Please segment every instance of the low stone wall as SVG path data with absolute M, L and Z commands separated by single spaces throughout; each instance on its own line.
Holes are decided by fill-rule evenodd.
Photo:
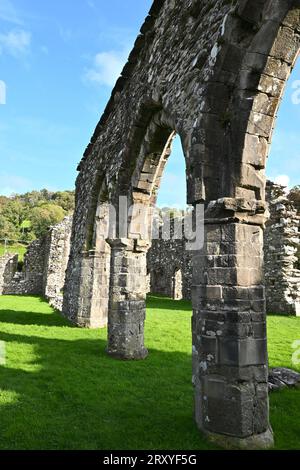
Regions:
M 24 257 L 24 267 L 22 272 L 17 272 L 18 255 L 6 254 L 0 258 L 0 294 L 13 295 L 41 295 L 47 298 L 51 304 L 57 309 L 61 309 L 65 274 L 70 248 L 70 238 L 72 221 L 72 217 L 66 217 L 61 223 L 51 228 L 45 236 L 35 241 L 30 244 Z
M 44 236 L 43 238 L 36 240 L 30 244 L 24 257 L 24 267 L 23 272 L 15 272 L 9 283 L 7 283 L 2 294 L 17 295 L 23 295 L 27 294 L 36 295 L 43 295 L 43 270 L 46 246 Z
M 282 186 L 268 182 L 266 189 L 269 206 L 270 218 L 266 225 L 264 248 L 267 311 L 270 313 L 300 315 L 300 271 L 297 267 L 297 251 L 300 241 L 299 233 L 300 223 L 300 217 L 296 210 L 289 200 Z M 24 259 L 24 269 L 22 273 L 17 272 L 18 255 L 6 254 L 0 258 L 0 294 L 33 294 L 45 296 L 56 309 L 62 310 L 64 281 L 70 250 L 70 238 L 72 226 L 72 216 L 65 218 L 61 223 L 51 228 L 45 237 L 35 241 L 29 246 Z M 150 292 L 169 296 L 175 299 L 191 299 L 192 273 L 192 252 L 186 249 L 186 240 L 174 238 L 174 219 L 171 225 L 171 239 L 167 240 L 160 238 L 152 241 L 152 245 L 147 255 L 147 266 Z M 177 219 L 178 225 L 183 222 Z

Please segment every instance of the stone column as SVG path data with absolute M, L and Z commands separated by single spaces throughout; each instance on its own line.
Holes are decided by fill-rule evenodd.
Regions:
M 237 448 L 264 448 L 272 445 L 273 439 L 269 424 L 268 395 L 267 376 L 268 378 L 265 300 L 263 281 L 263 232 L 261 226 L 242 223 L 233 223 L 228 219 L 222 223 L 207 223 L 205 231 L 205 243 L 202 250 L 194 253 L 193 274 L 193 381 L 195 389 L 195 414 L 198 427 L 214 441 L 224 447 Z
M 81 283 L 80 288 L 81 290 L 80 303 L 77 315 L 76 323 L 80 326 L 92 328 L 101 328 L 107 326 L 109 288 L 110 264 L 110 246 L 103 240 L 99 245 L 97 251 L 92 250 L 84 254 L 81 276 Z
M 148 354 L 147 350 L 144 346 L 144 325 L 146 309 L 146 278 L 147 274 L 146 265 L 146 257 L 149 246 L 147 242 L 136 240 L 121 238 L 123 239 L 108 240 L 111 247 L 111 267 L 109 305 L 108 326 L 108 345 L 107 350 L 108 354 L 119 359 L 144 359 Z

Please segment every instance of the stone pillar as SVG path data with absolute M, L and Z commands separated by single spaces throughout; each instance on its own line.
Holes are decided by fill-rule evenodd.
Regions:
M 136 240 L 121 238 L 123 239 L 108 240 L 111 247 L 111 267 L 109 305 L 108 328 L 108 345 L 107 350 L 108 354 L 119 359 L 144 359 L 148 353 L 144 346 L 144 325 L 146 309 L 146 293 L 147 287 L 146 279 L 147 275 L 146 264 L 146 257 L 149 246 L 147 242 Z
M 110 246 L 103 240 L 99 245 L 97 251 L 92 250 L 84 254 L 81 276 L 81 283 L 80 288 L 81 290 L 80 303 L 77 315 L 76 323 L 80 326 L 92 328 L 101 328 L 107 326 L 109 288 L 110 264 Z
M 174 300 L 180 300 L 183 298 L 182 291 L 182 273 L 181 269 L 177 269 L 174 273 L 173 280 L 172 278 L 173 283 L 172 296 Z
M 193 381 L 195 389 L 195 414 L 198 427 L 214 441 L 224 447 L 237 448 L 264 448 L 272 445 L 273 437 L 269 425 L 268 395 L 267 376 L 268 378 L 265 300 L 263 281 L 263 232 L 261 226 L 239 223 L 232 223 L 229 218 L 227 223 L 207 223 L 205 233 L 205 243 L 202 250 L 194 253 L 193 268 Z

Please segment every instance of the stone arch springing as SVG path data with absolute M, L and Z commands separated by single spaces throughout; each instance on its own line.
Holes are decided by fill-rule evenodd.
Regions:
M 176 135 L 180 135 L 184 157 L 184 132 L 180 129 L 178 130 L 175 121 L 170 114 L 163 110 L 161 106 L 148 104 L 150 112 L 144 103 L 139 114 L 139 121 L 134 125 L 139 130 L 134 132 L 134 137 L 130 137 L 126 151 L 124 162 L 119 171 L 118 182 L 118 191 L 114 194 L 121 195 L 125 195 L 128 199 L 128 205 L 133 207 L 133 214 L 135 205 L 147 209 L 144 216 L 149 219 L 142 222 L 149 227 L 148 237 L 152 227 L 153 209 L 155 208 L 158 194 L 164 169 L 172 151 L 172 145 Z M 142 238 L 146 235 L 139 233 L 140 228 L 135 226 L 134 217 L 129 216 L 128 224 L 129 226 L 129 236 L 133 238 Z M 130 157 L 130 162 L 126 159 Z M 138 140 L 136 135 L 138 131 Z

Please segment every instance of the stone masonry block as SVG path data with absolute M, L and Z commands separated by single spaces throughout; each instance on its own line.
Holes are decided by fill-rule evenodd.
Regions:
M 250 436 L 253 432 L 254 391 L 253 384 L 244 384 L 236 385 L 228 383 L 217 377 L 208 377 L 205 381 L 203 388 L 204 398 L 203 406 L 204 410 L 203 422 L 206 430 L 228 435 L 233 435 L 241 437 Z M 235 411 L 232 413 L 233 407 Z
M 268 154 L 269 148 L 268 142 L 265 138 L 254 135 L 246 134 L 245 142 L 245 146 L 243 154 L 243 161 L 244 163 L 253 165 L 258 168 L 265 168 L 266 160 Z M 269 100 L 268 96 L 266 100 Z M 267 95 L 262 95 L 265 96 Z
M 224 338 L 219 338 L 219 363 L 225 365 L 247 366 L 252 365 L 261 365 L 265 364 L 267 359 L 266 344 L 266 339 L 246 338 L 248 339 Z

